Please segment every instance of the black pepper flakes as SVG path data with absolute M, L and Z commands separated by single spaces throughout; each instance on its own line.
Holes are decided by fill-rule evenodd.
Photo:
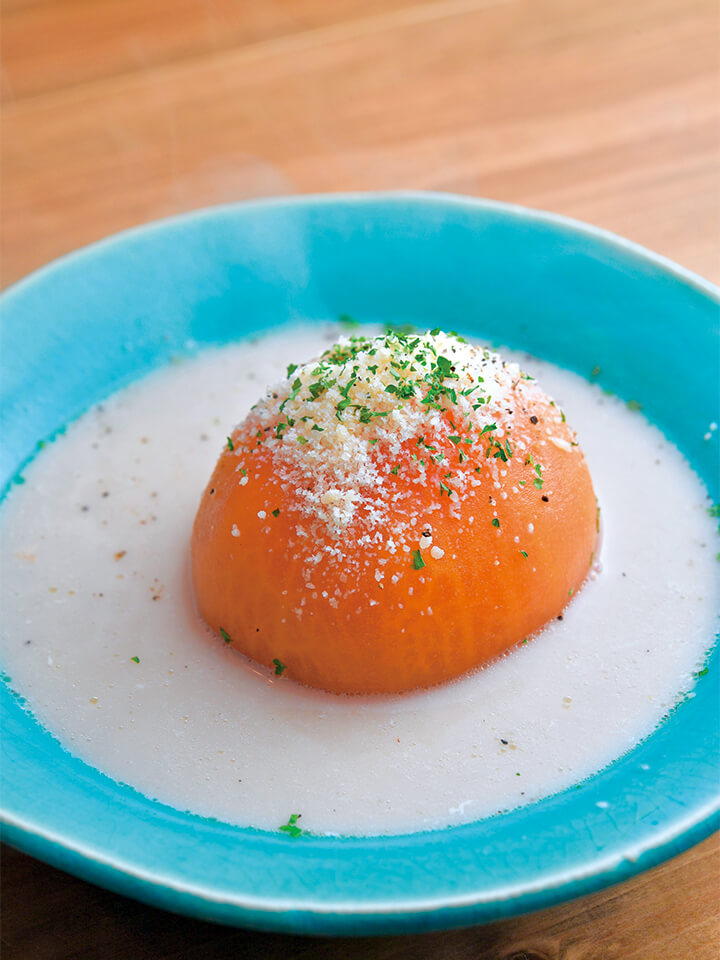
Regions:
M 538 423 L 538 417 L 534 415 L 532 415 L 529 419 L 532 424 L 535 425 Z
M 549 501 L 549 497 L 546 495 L 542 495 L 541 500 L 546 503 L 550 502 Z

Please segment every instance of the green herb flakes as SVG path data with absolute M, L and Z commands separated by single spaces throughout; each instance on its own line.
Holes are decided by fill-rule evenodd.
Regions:
M 424 568 L 426 564 L 424 560 L 420 549 L 417 549 L 412 552 L 412 558 L 413 568 L 417 570 Z
M 272 662 L 274 667 L 274 672 L 276 676 L 282 676 L 287 666 L 275 657 Z
M 222 627 L 220 627 L 219 630 L 220 635 L 226 644 L 232 643 L 232 639 L 227 631 Z
M 302 814 L 291 814 L 287 823 L 279 827 L 279 830 L 291 837 L 295 838 L 299 837 L 303 834 L 303 830 L 297 826 L 297 822 L 301 815 Z

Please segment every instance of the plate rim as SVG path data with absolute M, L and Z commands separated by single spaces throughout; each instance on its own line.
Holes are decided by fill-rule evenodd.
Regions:
M 381 933 L 395 931 L 398 918 L 424 916 L 423 929 L 478 923 L 556 904 L 628 878 L 659 863 L 704 839 L 720 826 L 720 790 L 713 801 L 691 811 L 665 828 L 628 847 L 624 854 L 616 853 L 588 861 L 580 867 L 565 867 L 549 877 L 543 874 L 534 884 L 526 881 L 478 894 L 443 895 L 433 900 L 412 895 L 390 901 L 358 901 L 322 903 L 311 899 L 254 898 L 246 894 L 227 896 L 210 887 L 176 882 L 171 875 L 154 874 L 71 840 L 6 810 L 3 801 L 0 807 L 0 820 L 8 832 L 5 841 L 38 857 L 33 840 L 46 848 L 45 861 L 59 866 L 59 859 L 76 857 L 86 868 L 60 866 L 87 879 L 94 865 L 110 875 L 134 879 L 156 891 L 171 891 L 198 901 L 198 905 L 214 905 L 221 917 L 183 908 L 182 913 L 271 930 L 294 929 L 278 921 L 279 917 L 298 912 L 312 915 L 313 922 L 300 932 L 350 932 L 344 922 L 376 918 Z M 253 207 L 276 208 L 418 202 L 429 206 L 503 213 L 519 220 L 551 225 L 591 239 L 653 265 L 720 305 L 720 287 L 677 263 L 611 231 L 559 214 L 504 202 L 449 193 L 408 190 L 293 195 L 247 200 L 205 207 L 133 226 L 67 253 L 16 281 L 0 294 L 0 310 L 29 287 L 72 263 L 141 235 L 145 236 L 177 224 L 187 224 Z M 453 923 L 444 912 L 459 911 L 464 919 Z M 134 894 L 137 898 L 155 902 L 154 896 Z M 237 912 L 235 917 L 226 915 L 225 908 Z M 408 930 L 421 928 L 410 922 Z
M 146 234 L 171 226 L 252 207 L 312 206 L 385 202 L 415 201 L 432 205 L 449 205 L 508 213 L 518 218 L 561 226 L 572 232 L 602 240 L 611 245 L 632 253 L 639 258 L 655 264 L 720 303 L 720 285 L 712 282 L 668 257 L 610 230 L 571 216 L 528 206 L 493 199 L 440 191 L 427 191 L 416 189 L 353 191 L 276 195 L 205 206 L 159 218 L 148 220 L 97 239 L 58 256 L 14 281 L 0 292 L 0 308 L 6 299 L 23 291 L 25 286 L 64 266 L 67 262 L 133 237 L 137 234 Z

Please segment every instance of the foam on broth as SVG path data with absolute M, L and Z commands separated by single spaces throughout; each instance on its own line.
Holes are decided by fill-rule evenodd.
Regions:
M 0 510 L 0 604 L 4 612 L 0 651 L 4 668 L 36 717 L 72 752 L 112 777 L 175 807 L 239 824 L 275 829 L 297 811 L 303 828 L 320 833 L 385 834 L 465 822 L 551 794 L 598 771 L 644 738 L 690 688 L 712 638 L 718 606 L 716 536 L 703 487 L 677 451 L 639 414 L 569 372 L 523 357 L 523 365 L 563 407 L 582 441 L 603 513 L 602 567 L 564 614 L 533 641 L 471 676 L 432 690 L 394 697 L 339 697 L 305 688 L 256 666 L 209 634 L 193 609 L 188 572 L 188 540 L 198 500 L 229 429 L 291 362 L 320 353 L 338 332 L 313 327 L 269 336 L 259 341 L 209 351 L 147 377 L 86 414 L 36 459 Z

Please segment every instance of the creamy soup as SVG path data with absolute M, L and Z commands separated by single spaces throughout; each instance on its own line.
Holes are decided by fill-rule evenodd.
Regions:
M 704 488 L 678 452 L 637 412 L 574 375 L 525 356 L 521 362 L 562 406 L 582 442 L 602 509 L 603 533 L 599 559 L 578 598 L 542 633 L 485 668 L 444 686 L 400 696 L 340 696 L 302 687 L 251 662 L 211 633 L 195 613 L 189 581 L 188 543 L 199 498 L 227 434 L 269 385 L 284 376 L 286 365 L 324 351 L 338 330 L 300 328 L 198 355 L 154 373 L 89 411 L 39 454 L 1 508 L 0 604 L 3 610 L 2 666 L 36 718 L 72 753 L 116 779 L 174 807 L 233 823 L 275 830 L 297 812 L 299 826 L 314 833 L 385 834 L 432 828 L 470 821 L 547 796 L 600 770 L 651 733 L 666 713 L 691 691 L 714 633 L 718 603 L 716 534 Z

